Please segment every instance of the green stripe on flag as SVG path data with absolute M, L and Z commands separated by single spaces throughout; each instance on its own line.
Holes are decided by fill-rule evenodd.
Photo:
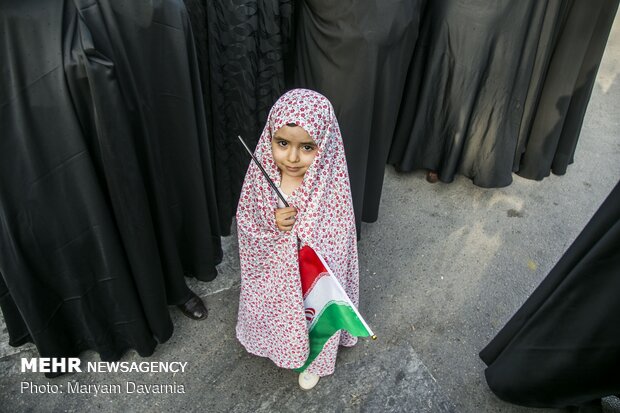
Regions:
M 362 337 L 369 336 L 370 332 L 366 328 L 350 305 L 337 302 L 330 302 L 323 310 L 317 318 L 309 333 L 310 348 L 309 357 L 303 366 L 294 370 L 300 372 L 304 371 L 316 358 L 322 350 L 327 341 L 339 330 L 344 330 L 356 337 Z

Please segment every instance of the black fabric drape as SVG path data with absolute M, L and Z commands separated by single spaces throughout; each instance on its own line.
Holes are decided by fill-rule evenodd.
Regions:
M 550 22 L 555 32 L 546 49 L 550 50 L 550 57 L 541 59 L 549 63 L 540 65 L 540 69 L 533 74 L 534 79 L 542 80 L 539 90 L 532 88 L 530 97 L 534 114 L 522 122 L 519 149 L 516 153 L 514 170 L 525 178 L 541 180 L 552 172 L 561 175 L 565 173 L 568 165 L 572 162 L 585 113 L 605 47 L 618 6 L 618 0 L 597 0 L 585 3 L 575 0 L 562 2 L 558 17 Z
M 207 21 L 206 9 L 207 5 L 205 0 L 184 0 L 190 20 L 194 39 L 200 76 L 204 104 L 207 123 L 208 134 L 212 135 L 212 122 L 211 115 L 212 111 L 210 105 L 210 82 L 208 52 Z M 214 149 L 213 139 L 209 139 L 213 164 Z
M 418 34 L 421 11 L 425 1 L 370 1 L 345 0 L 336 2 L 321 0 L 304 0 L 297 3 L 296 48 L 295 86 L 313 89 L 325 95 L 333 103 L 342 133 L 350 176 L 352 195 L 358 230 L 360 221 L 373 222 L 377 219 L 385 165 L 393 134 L 407 72 Z
M 249 164 L 249 158 L 240 146 L 236 135 L 242 135 L 251 148 L 255 147 L 271 106 L 285 90 L 285 62 L 292 33 L 293 0 L 244 0 L 226 1 L 185 0 L 192 14 L 192 26 L 198 42 L 199 59 L 203 78 L 205 98 L 207 102 L 210 137 L 213 149 L 213 162 L 220 228 L 224 235 L 229 235 L 232 218 L 235 213 L 242 183 Z
M 513 170 L 526 178 L 541 179 L 552 171 L 563 174 L 572 158 L 595 77 L 618 4 L 618 0 L 598 0 L 592 3 L 564 0 L 514 2 L 505 0 L 491 4 L 485 1 L 443 0 L 429 3 L 422 18 L 423 24 L 407 81 L 407 89 L 400 111 L 398 124 L 388 162 L 403 172 L 423 168 L 438 171 L 441 181 L 451 182 L 457 173 L 471 178 L 474 184 L 484 187 L 498 187 L 510 185 Z
M 163 342 L 172 334 L 172 327 L 163 295 L 159 301 L 160 305 L 143 308 L 122 244 L 121 236 L 110 210 L 106 192 L 84 139 L 65 80 L 62 46 L 64 32 L 78 19 L 72 3 L 57 2 L 17 2 L 3 5 L 1 17 L 1 49 L 2 70 L 0 114 L 0 151 L 1 253 L 0 270 L 7 288 L 0 301 L 12 345 L 33 341 L 43 357 L 74 355 L 85 349 L 95 348 L 105 360 L 117 358 L 127 349 L 134 348 L 143 356 L 151 354 L 156 344 L 154 337 Z
M 488 366 L 485 373 L 490 389 L 502 399 L 517 404 L 538 407 L 560 407 L 581 405 L 608 395 L 620 394 L 620 376 L 617 371 L 620 361 L 620 268 L 620 182 L 574 242 L 540 285 L 500 332 L 481 352 L 480 356 Z
M 401 172 L 422 168 L 438 171 L 441 181 L 451 182 L 457 172 L 470 177 L 476 185 L 487 187 L 506 186 L 512 182 L 512 166 L 523 109 L 547 5 L 546 1 L 531 0 L 518 2 L 504 0 L 490 4 L 486 1 L 443 0 L 429 3 L 424 13 L 422 29 L 408 77 L 407 86 L 389 159 Z
M 185 273 L 207 282 L 217 275 L 215 265 L 221 261 L 220 235 L 209 145 L 194 41 L 187 13 L 182 1 L 167 0 L 154 5 L 149 0 L 74 0 L 80 11 L 80 20 L 87 31 L 81 38 L 88 38 L 94 43 L 81 61 L 103 63 L 89 56 L 94 54 L 99 59 L 108 59 L 114 66 L 113 73 L 104 78 L 115 80 L 122 95 L 122 111 L 104 102 L 95 112 L 94 122 L 99 128 L 96 133 L 105 137 L 131 133 L 137 149 L 138 158 L 137 166 L 144 177 L 144 185 L 153 217 L 161 264 L 167 283 L 170 302 L 178 303 L 187 298 L 184 280 L 177 275 Z M 93 91 L 93 95 L 109 98 L 108 83 L 102 83 L 103 91 Z M 179 280 L 183 281 L 183 288 L 177 286 Z M 124 112 L 127 119 L 119 122 Z
M 0 14 L 2 77 L 0 83 L 0 268 L 0 303 L 13 346 L 32 340 L 43 357 L 74 356 L 87 349 L 97 350 L 104 360 L 118 359 L 127 349 L 134 348 L 143 356 L 151 355 L 157 342 L 168 340 L 173 331 L 167 305 L 185 302 L 191 295 L 183 277 L 184 271 L 204 280 L 212 279 L 221 254 L 205 121 L 192 37 L 183 3 L 167 0 L 154 5 L 147 1 L 97 0 L 28 1 L 3 4 Z

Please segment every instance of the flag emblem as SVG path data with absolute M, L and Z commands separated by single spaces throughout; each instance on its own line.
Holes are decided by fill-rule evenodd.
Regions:
M 307 322 L 310 323 L 311 323 L 314 318 L 316 312 L 315 311 L 313 308 L 306 308 L 305 310 L 305 314 Z

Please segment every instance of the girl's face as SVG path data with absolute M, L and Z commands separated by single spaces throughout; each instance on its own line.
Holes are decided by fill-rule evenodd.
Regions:
M 295 178 L 302 178 L 312 163 L 318 151 L 318 146 L 304 129 L 299 126 L 283 126 L 274 133 L 271 140 L 273 157 L 282 174 Z

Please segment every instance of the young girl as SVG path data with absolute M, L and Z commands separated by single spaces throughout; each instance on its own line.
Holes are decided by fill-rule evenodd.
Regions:
M 340 131 L 332 106 L 325 96 L 311 90 L 295 89 L 284 94 L 273 106 L 255 151 L 255 155 L 286 198 L 291 207 L 285 208 L 256 165 L 251 163 L 245 178 L 236 215 L 237 220 L 241 269 L 241 289 L 237 329 L 237 338 L 249 353 L 269 358 L 280 367 L 291 369 L 302 367 L 309 355 L 308 333 L 302 297 L 298 259 L 298 248 L 307 244 L 323 257 L 355 305 L 358 305 L 359 275 L 355 225 L 347 167 Z M 311 389 L 318 381 L 320 377 L 334 373 L 338 345 L 353 346 L 357 339 L 342 331 L 332 336 L 319 355 L 299 377 L 299 384 L 304 389 Z

